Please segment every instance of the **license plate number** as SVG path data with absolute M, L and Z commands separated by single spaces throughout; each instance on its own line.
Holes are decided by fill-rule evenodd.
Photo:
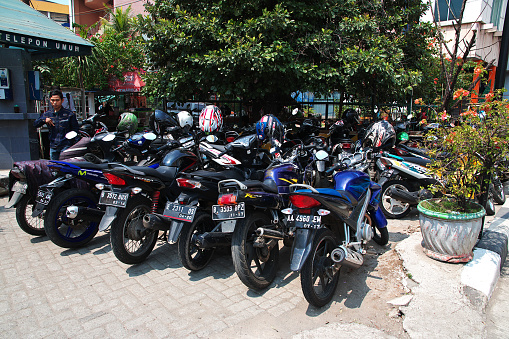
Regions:
M 125 208 L 129 195 L 128 193 L 120 193 L 108 191 L 102 191 L 100 196 L 99 203 L 103 205 Z
M 245 218 L 245 202 L 240 203 L 235 205 L 212 205 L 212 220 L 221 220 L 234 219 Z
M 16 181 L 11 190 L 18 193 L 26 194 L 26 192 L 28 184 L 26 183 L 22 183 L 18 181 Z
M 321 216 L 311 215 L 295 215 L 291 214 L 293 215 L 288 215 L 287 220 L 288 222 L 292 224 L 297 228 L 314 229 L 318 229 L 322 227 L 321 220 Z
M 193 222 L 197 206 L 181 205 L 177 203 L 168 202 L 165 207 L 164 216 L 177 220 L 187 222 Z
M 51 200 L 53 193 L 52 191 L 44 190 L 38 190 L 37 195 L 35 200 L 37 204 L 38 203 L 39 203 L 43 205 L 48 205 Z

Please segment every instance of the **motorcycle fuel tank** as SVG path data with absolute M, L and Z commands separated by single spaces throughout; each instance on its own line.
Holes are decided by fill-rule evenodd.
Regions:
M 295 184 L 299 182 L 298 167 L 293 164 L 284 164 L 273 167 L 265 172 L 264 180 L 264 184 L 269 185 L 276 185 L 278 193 L 283 194 L 289 193 L 289 185 Z

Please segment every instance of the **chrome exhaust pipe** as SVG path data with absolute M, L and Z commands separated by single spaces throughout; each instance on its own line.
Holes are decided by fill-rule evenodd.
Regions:
M 262 237 L 271 238 L 275 239 L 282 240 L 285 238 L 284 233 L 275 230 L 269 229 L 267 229 L 260 227 L 255 231 L 257 236 Z
M 331 258 L 334 262 L 337 269 L 341 266 L 345 266 L 353 268 L 359 268 L 363 263 L 363 255 L 357 252 L 353 251 L 349 249 L 344 246 L 340 246 L 331 252 Z

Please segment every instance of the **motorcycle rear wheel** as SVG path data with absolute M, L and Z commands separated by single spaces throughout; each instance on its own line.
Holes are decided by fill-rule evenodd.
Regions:
M 268 252 L 267 248 L 254 248 L 253 243 L 256 238 L 255 231 L 258 227 L 272 225 L 270 217 L 262 212 L 251 212 L 246 214 L 246 218 L 239 220 L 235 228 L 232 239 L 232 256 L 235 270 L 239 278 L 248 288 L 256 290 L 261 290 L 269 286 L 275 278 L 279 264 L 279 244 L 277 244 Z
M 197 234 L 202 234 L 213 230 L 215 226 L 210 213 L 198 212 L 192 223 L 184 223 L 177 245 L 179 258 L 184 267 L 190 270 L 195 271 L 203 269 L 210 261 L 214 253 L 214 249 L 203 249 L 198 247 L 194 239 Z
M 312 305 L 316 307 L 321 307 L 329 303 L 332 299 L 336 290 L 339 281 L 340 271 L 334 271 L 333 267 L 334 263 L 331 257 L 331 253 L 338 245 L 338 241 L 334 234 L 327 228 L 323 228 L 318 230 L 314 238 L 311 251 L 302 268 L 300 275 L 302 291 L 307 301 Z
M 98 231 L 98 223 L 90 221 L 76 220 L 68 219 L 66 215 L 67 206 L 77 206 L 93 208 L 97 208 L 98 198 L 88 190 L 80 189 L 69 189 L 60 193 L 52 199 L 46 210 L 46 214 L 44 222 L 44 228 L 48 236 L 53 243 L 64 248 L 78 248 L 83 246 L 92 240 Z
M 29 194 L 25 194 L 16 205 L 16 219 L 20 228 L 25 232 L 32 235 L 37 236 L 44 236 L 46 233 L 44 229 L 44 221 L 42 216 L 36 217 L 31 216 L 33 210 L 36 204 L 33 199 Z
M 384 184 L 382 190 L 381 196 L 380 207 L 385 215 L 389 218 L 393 219 L 397 219 L 402 218 L 409 214 L 411 210 L 411 205 L 408 203 L 399 202 L 399 201 L 395 204 L 392 197 L 389 194 L 392 187 L 393 187 L 410 192 L 412 189 L 410 185 L 406 182 L 401 180 L 391 180 Z
M 143 262 L 150 254 L 154 247 L 157 240 L 158 234 L 158 230 L 150 230 L 143 227 L 142 219 L 144 215 L 150 213 L 151 201 L 145 197 L 137 195 L 129 198 L 125 208 L 121 209 L 111 226 L 110 239 L 113 252 L 117 259 L 126 264 L 137 264 Z

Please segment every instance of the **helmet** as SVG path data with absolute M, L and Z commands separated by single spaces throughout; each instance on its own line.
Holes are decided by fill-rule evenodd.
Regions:
M 220 130 L 222 126 L 223 122 L 222 114 L 220 110 L 217 106 L 213 105 L 209 105 L 202 109 L 199 118 L 199 126 L 202 131 L 207 132 L 214 132 Z
M 344 118 L 345 122 L 351 125 L 356 125 L 360 124 L 359 115 L 357 111 L 353 109 L 346 109 L 344 113 Z
M 394 147 L 396 139 L 396 135 L 395 131 L 393 127 L 388 121 L 383 120 L 374 123 L 370 125 L 366 131 L 363 141 L 362 145 L 364 148 L 371 147 L 374 149 L 389 148 Z
M 149 126 L 156 134 L 160 135 L 166 132 L 168 127 L 175 127 L 179 125 L 177 121 L 168 113 L 161 110 L 156 110 L 149 116 Z
M 136 116 L 132 113 L 130 113 L 126 112 L 121 114 L 117 128 L 118 131 L 125 131 L 130 133 L 128 134 L 132 134 L 135 133 L 138 127 L 138 120 Z
M 177 115 L 177 117 L 180 127 L 184 128 L 188 125 L 190 129 L 193 125 L 193 118 L 191 114 L 189 112 L 185 111 L 180 111 Z
M 396 137 L 396 139 L 400 142 L 404 142 L 409 140 L 409 136 L 408 133 L 404 132 L 399 132 Z
M 256 133 L 259 140 L 264 140 L 269 138 L 278 140 L 282 143 L 284 135 L 284 128 L 282 123 L 274 115 L 268 114 L 270 115 L 264 115 L 256 124 Z

